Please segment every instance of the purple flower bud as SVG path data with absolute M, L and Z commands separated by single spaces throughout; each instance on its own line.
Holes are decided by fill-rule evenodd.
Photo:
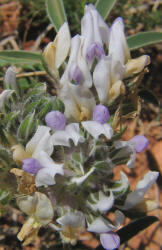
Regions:
M 96 42 L 92 43 L 87 49 L 86 56 L 86 58 L 88 62 L 92 62 L 96 56 L 98 59 L 98 60 L 102 59 L 102 58 L 105 54 L 104 50 L 102 45 Z
M 118 236 L 119 235 L 113 232 L 108 232 L 110 233 L 106 233 L 100 234 L 100 239 L 101 245 L 102 245 L 104 249 L 108 250 L 112 250 L 118 248 L 120 245 L 120 237 Z
M 66 117 L 59 111 L 52 111 L 46 114 L 48 115 L 45 116 L 45 120 L 46 124 L 50 127 L 55 131 L 60 130 L 64 130 L 66 123 Z
M 128 141 L 134 144 L 135 146 L 136 153 L 140 153 L 142 151 L 146 149 L 149 143 L 148 139 L 144 136 L 142 135 L 138 135 L 134 136 L 131 140 Z
M 23 164 L 22 169 L 26 172 L 32 174 L 36 174 L 42 167 L 36 159 L 32 158 L 28 158 L 23 160 Z
M 98 122 L 102 124 L 106 123 L 109 119 L 110 118 L 110 114 L 108 108 L 101 104 L 97 105 L 96 105 L 95 109 L 94 107 L 93 116 L 93 121 L 94 121 Z
M 80 84 L 83 80 L 83 76 L 81 71 L 77 65 L 73 65 L 70 70 L 69 73 L 69 80 L 71 81 L 75 81 L 73 82 L 77 85 Z

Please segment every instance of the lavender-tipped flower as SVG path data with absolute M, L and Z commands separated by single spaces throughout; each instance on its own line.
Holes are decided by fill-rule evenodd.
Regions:
M 78 66 L 74 64 L 74 66 L 73 64 L 70 70 L 69 69 L 69 73 L 68 77 L 69 75 L 69 80 L 73 82 L 77 85 L 81 83 L 83 80 L 83 75 L 81 71 Z
M 50 127 L 55 131 L 60 130 L 64 130 L 66 123 L 66 117 L 59 111 L 53 111 L 49 112 L 45 117 L 45 120 L 46 124 Z
M 144 136 L 142 135 L 138 135 L 134 136 L 131 140 L 128 141 L 134 144 L 135 145 L 135 149 L 136 153 L 140 153 L 142 151 L 146 149 L 149 143 L 148 139 Z
M 95 58 L 95 56 L 98 60 L 102 59 L 105 54 L 102 44 L 95 42 L 91 44 L 87 49 L 86 54 L 86 58 L 89 63 L 92 63 Z
M 105 233 L 100 235 L 100 240 L 102 245 L 104 249 L 109 250 L 117 249 L 120 245 L 120 237 L 118 236 L 119 235 L 113 232 L 108 232 L 110 233 Z
M 32 174 L 36 174 L 42 167 L 36 159 L 32 158 L 28 158 L 26 159 L 25 159 L 22 161 L 23 163 L 22 169 L 26 172 Z
M 93 121 L 100 122 L 98 123 L 103 124 L 105 123 L 109 120 L 110 116 L 110 115 L 109 111 L 107 107 L 101 104 L 97 105 L 96 105 L 95 109 L 94 107 L 93 116 Z

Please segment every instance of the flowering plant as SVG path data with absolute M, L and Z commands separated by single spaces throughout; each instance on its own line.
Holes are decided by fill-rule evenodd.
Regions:
M 150 171 L 144 175 L 142 180 L 138 182 L 135 190 L 131 190 L 128 178 L 124 172 L 120 173 L 121 177 L 118 181 L 114 179 L 114 169 L 123 163 L 129 168 L 134 167 L 136 155 L 145 149 L 149 143 L 146 137 L 142 135 L 137 135 L 127 142 L 120 139 L 126 128 L 125 125 L 126 121 L 139 115 L 141 102 L 138 93 L 138 87 L 150 62 L 149 55 L 143 55 L 137 58 L 131 58 L 130 52 L 124 32 L 124 23 L 121 17 L 116 19 L 109 28 L 93 5 L 85 5 L 85 12 L 81 22 L 81 35 L 78 34 L 71 38 L 67 21 L 62 25 L 54 41 L 48 44 L 43 53 L 43 63 L 53 83 L 55 90 L 55 97 L 49 94 L 45 83 L 38 84 L 24 93 L 16 82 L 16 69 L 12 67 L 8 68 L 5 75 L 5 89 L 0 95 L 1 123 L 1 152 L 2 158 L 3 172 L 15 175 L 17 179 L 17 204 L 21 211 L 28 215 L 28 218 L 18 234 L 18 240 L 24 241 L 23 246 L 31 243 L 35 238 L 41 226 L 48 226 L 59 233 L 63 244 L 75 245 L 80 237 L 81 233 L 87 231 L 94 233 L 99 238 L 104 249 L 114 249 L 119 247 L 121 239 L 118 229 L 123 223 L 124 219 L 133 211 L 145 213 L 150 210 L 156 208 L 156 204 L 143 197 L 158 177 L 158 172 Z M 114 213 L 114 221 L 108 217 L 110 213 Z

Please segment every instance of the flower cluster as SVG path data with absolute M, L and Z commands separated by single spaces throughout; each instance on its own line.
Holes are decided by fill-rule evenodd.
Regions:
M 116 18 L 110 29 L 92 4 L 85 6 L 85 13 L 81 21 L 81 35 L 77 35 L 71 38 L 67 22 L 61 27 L 54 41 L 48 44 L 43 53 L 44 58 L 51 76 L 54 80 L 58 98 L 64 103 L 66 111 L 62 112 L 58 109 L 52 110 L 44 115 L 42 122 L 36 129 L 29 141 L 12 145 L 11 150 L 17 167 L 10 170 L 16 175 L 19 187 L 18 192 L 23 195 L 17 198 L 18 207 L 29 216 L 18 235 L 19 240 L 25 240 L 23 244 L 29 244 L 35 237 L 40 227 L 48 225 L 59 233 L 63 243 L 76 244 L 81 232 L 88 231 L 99 235 L 102 246 L 106 249 L 116 249 L 120 244 L 120 239 L 116 231 L 123 223 L 125 216 L 125 211 L 138 208 L 138 206 L 145 202 L 144 195 L 158 177 L 158 172 L 149 171 L 137 185 L 136 190 L 130 191 L 129 181 L 125 173 L 121 171 L 121 179 L 116 181 L 113 177 L 113 169 L 121 164 L 126 164 L 126 167 L 133 167 L 137 154 L 144 150 L 148 145 L 148 140 L 142 135 L 138 135 L 127 141 L 118 141 L 121 135 L 118 131 L 117 121 L 121 112 L 121 102 L 127 94 L 137 97 L 128 84 L 130 78 L 136 84 L 138 77 L 150 61 L 149 56 L 144 55 L 135 59 L 131 58 L 124 31 L 124 24 L 121 18 Z M 3 90 L 0 96 L 0 105 L 2 109 L 5 102 L 12 97 L 14 90 Z M 12 83 L 14 71 L 10 68 L 6 73 L 6 83 Z M 105 217 L 113 210 L 115 217 L 114 221 L 109 220 Z

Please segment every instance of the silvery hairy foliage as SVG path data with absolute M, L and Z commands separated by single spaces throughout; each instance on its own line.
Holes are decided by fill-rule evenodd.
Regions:
M 136 155 L 145 149 L 149 143 L 146 137 L 142 135 L 137 135 L 128 141 L 124 141 L 120 138 L 125 130 L 125 123 L 127 119 L 132 119 L 140 113 L 140 99 L 138 95 L 138 87 L 149 63 L 150 59 L 148 55 L 143 55 L 137 58 L 132 58 L 127 43 L 124 31 L 124 23 L 122 18 L 117 18 L 109 28 L 93 5 L 85 5 L 85 12 L 81 22 L 81 33 L 71 37 L 68 24 L 64 23 L 60 29 L 54 41 L 49 43 L 43 52 L 44 62 L 55 87 L 56 95 L 52 96 L 48 93 L 46 83 L 40 83 L 24 92 L 16 81 L 16 69 L 12 67 L 7 68 L 4 83 L 4 89 L 0 96 L 0 113 L 1 117 L 0 138 L 1 142 L 0 153 L 2 160 L 1 174 L 13 173 L 17 180 L 17 205 L 28 217 L 17 236 L 20 241 L 24 241 L 23 246 L 31 243 L 35 238 L 41 226 L 48 226 L 58 232 L 63 243 L 69 243 L 75 245 L 83 232 L 88 231 L 93 233 L 99 238 L 104 249 L 114 249 L 120 246 L 120 238 L 116 231 L 122 224 L 129 211 L 146 212 L 157 207 L 154 202 L 144 198 L 145 194 L 158 177 L 158 172 L 150 171 L 144 175 L 142 180 L 138 182 L 135 190 L 131 190 L 128 178 L 124 172 L 120 172 L 120 179 L 116 180 L 114 174 L 114 169 L 123 164 L 129 168 L 134 167 Z M 109 213 L 114 213 L 114 220 L 108 219 Z

